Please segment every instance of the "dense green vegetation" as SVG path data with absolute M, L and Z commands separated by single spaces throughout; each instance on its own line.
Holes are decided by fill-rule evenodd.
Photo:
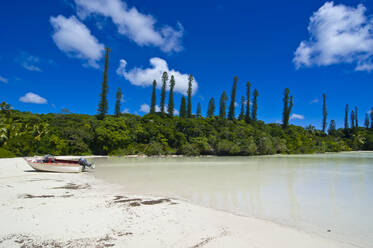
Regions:
M 7 109 L 3 109 L 0 113 L 0 157 L 25 156 L 48 154 L 61 155 L 105 154 L 115 155 L 136 154 L 159 155 L 168 154 L 201 155 L 255 155 L 285 153 L 304 153 L 331 152 L 355 150 L 373 150 L 373 129 L 361 128 L 346 129 L 330 130 L 329 136 L 311 126 L 306 128 L 290 125 L 285 129 L 279 124 L 265 124 L 261 121 L 247 123 L 243 120 L 230 120 L 218 117 L 205 118 L 201 117 L 183 118 L 160 113 L 148 114 L 142 117 L 129 114 L 121 114 L 117 116 L 107 116 L 101 120 L 95 116 L 76 114 L 36 114 Z

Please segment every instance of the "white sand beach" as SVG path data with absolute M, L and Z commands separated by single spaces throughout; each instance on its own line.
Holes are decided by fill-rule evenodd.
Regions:
M 36 172 L 21 158 L 13 159 L 0 159 L 0 247 L 159 247 L 181 247 L 185 248 L 214 247 L 222 247 L 271 248 L 275 247 L 298 248 L 316 248 L 355 247 L 348 244 L 318 236 L 263 220 L 235 215 L 225 212 L 194 205 L 177 199 L 161 198 L 152 198 L 126 194 L 124 187 L 107 183 L 94 178 L 93 173 L 70 174 L 42 173 Z

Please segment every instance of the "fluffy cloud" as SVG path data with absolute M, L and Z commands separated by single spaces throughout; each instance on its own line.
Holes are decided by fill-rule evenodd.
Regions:
M 184 74 L 177 71 L 173 69 L 169 69 L 168 65 L 166 61 L 160 58 L 151 58 L 150 61 L 151 67 L 146 69 L 136 68 L 136 67 L 129 71 L 126 70 L 127 63 L 124 59 L 120 60 L 120 64 L 118 70 L 117 68 L 117 73 L 127 79 L 131 84 L 144 87 L 153 85 L 153 80 L 157 80 L 157 87 L 160 88 L 161 86 L 160 80 L 162 75 L 165 70 L 169 75 L 169 79 L 173 75 L 175 79 L 175 86 L 174 91 L 179 93 L 186 94 L 188 87 L 188 74 Z M 194 80 L 192 84 L 192 88 L 193 94 L 197 91 L 198 87 L 198 83 Z
M 304 120 L 304 115 L 296 114 L 295 113 L 291 115 L 290 120 Z
M 319 99 L 316 98 L 310 102 L 310 104 L 314 104 L 319 102 Z
M 140 106 L 140 110 L 138 111 L 145 113 L 149 113 L 150 111 L 150 106 L 147 104 L 143 104 Z M 156 112 L 160 112 L 161 111 L 159 106 L 157 104 L 156 106 Z M 179 115 L 179 111 L 175 109 L 174 110 L 174 115 Z M 121 113 L 129 113 L 129 111 L 130 110 L 126 109 Z M 126 111 L 128 112 L 125 112 Z
M 89 29 L 74 16 L 67 18 L 61 15 L 49 18 L 54 30 L 52 37 L 58 48 L 62 51 L 66 53 L 70 56 L 79 58 L 87 60 L 89 65 L 93 67 L 98 68 L 97 61 L 101 59 L 103 55 L 104 49 L 104 45 L 98 42 L 98 41 L 91 33 Z
M 158 29 L 155 28 L 156 20 L 151 15 L 147 15 L 139 12 L 135 7 L 129 8 L 126 3 L 119 0 L 74 0 L 78 8 L 78 15 L 83 19 L 92 14 L 101 15 L 110 18 L 116 24 L 119 33 L 126 36 L 141 46 L 146 45 L 152 45 L 158 47 L 163 51 L 167 52 L 178 51 L 182 50 L 181 39 L 183 35 L 183 27 L 179 23 L 177 29 L 175 29 L 169 26 L 165 26 Z
M 8 79 L 4 77 L 0 76 L 0 82 L 7 83 L 8 83 Z
M 44 98 L 38 95 L 31 92 L 29 92 L 23 96 L 19 98 L 19 101 L 26 103 L 45 104 L 47 103 L 47 100 Z
M 147 104 L 143 104 L 140 106 L 140 110 L 138 111 L 145 113 L 149 113 L 150 111 L 150 106 Z M 156 112 L 160 112 L 160 108 L 157 104 L 156 107 Z
M 336 5 L 332 2 L 326 2 L 322 7 L 311 16 L 308 28 L 310 35 L 309 41 L 302 41 L 296 51 L 293 61 L 298 69 L 302 66 L 308 67 L 313 65 L 324 66 L 341 63 L 352 63 L 356 64 L 355 70 L 365 71 L 369 71 L 373 70 L 373 65 L 371 61 L 371 57 L 373 53 L 373 17 L 365 15 L 366 9 L 361 3 L 356 8 L 347 6 L 342 4 Z

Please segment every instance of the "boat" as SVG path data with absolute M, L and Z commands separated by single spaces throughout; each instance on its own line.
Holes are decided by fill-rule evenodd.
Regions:
M 89 163 L 86 159 L 82 158 L 78 160 L 76 160 L 58 159 L 50 155 L 46 155 L 45 157 L 39 158 L 25 159 L 28 164 L 29 165 L 34 169 L 37 171 L 49 172 L 68 173 L 79 173 L 84 171 L 88 168 L 94 168 L 94 164 Z

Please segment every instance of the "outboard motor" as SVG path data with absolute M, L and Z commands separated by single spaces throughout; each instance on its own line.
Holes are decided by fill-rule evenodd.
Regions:
M 93 163 L 89 163 L 85 158 L 80 158 L 78 161 L 79 164 L 83 166 L 83 170 L 87 169 L 85 168 L 88 167 L 93 169 L 94 168 L 94 164 Z
M 54 156 L 53 156 L 49 154 L 45 155 L 42 159 L 42 162 L 45 163 L 47 163 L 52 162 L 52 164 L 55 160 Z

